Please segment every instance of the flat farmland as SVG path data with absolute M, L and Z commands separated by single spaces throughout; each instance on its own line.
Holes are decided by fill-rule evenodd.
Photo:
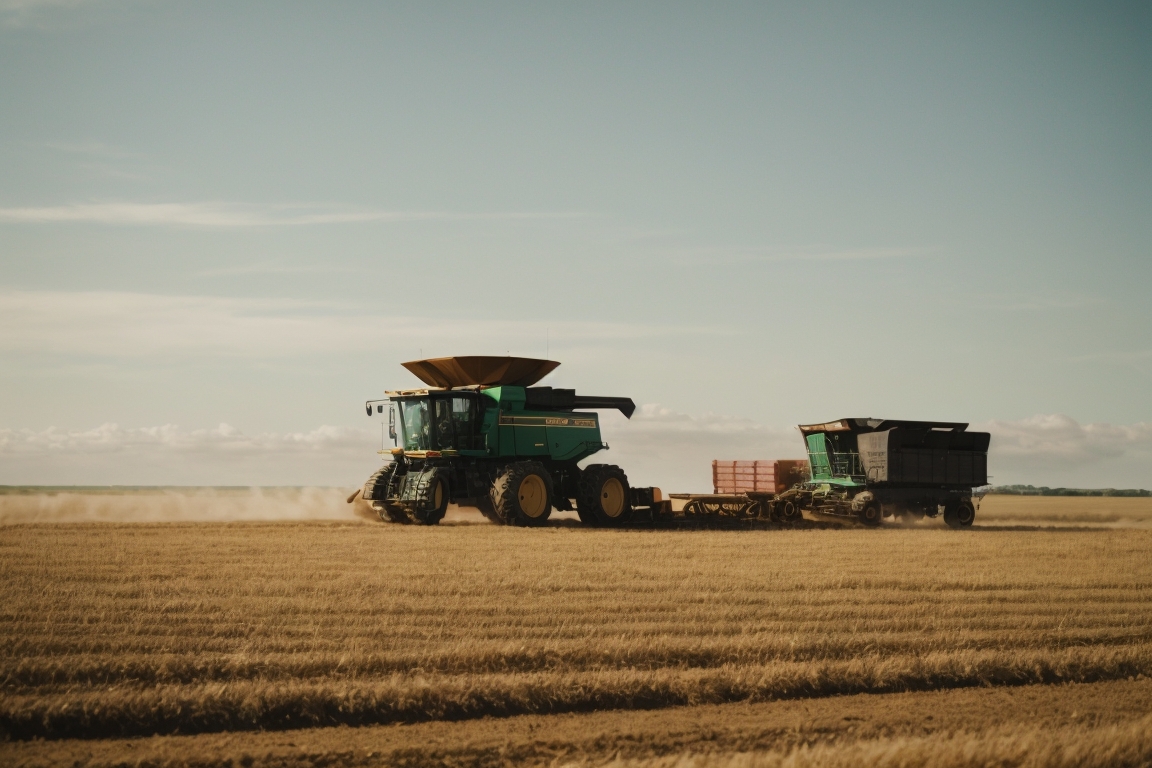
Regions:
M 1087 519 L 1042 521 L 1043 511 L 995 509 L 989 497 L 974 529 L 955 533 L 933 523 L 913 528 L 732 531 L 597 531 L 561 524 L 542 530 L 504 529 L 457 514 L 458 523 L 429 529 L 347 521 L 20 524 L 0 527 L 2 756 L 17 764 L 491 764 L 537 762 L 733 765 L 953 762 L 947 764 L 1032 764 L 1148 763 L 1152 664 L 1152 534 L 1146 527 L 1147 499 L 1124 512 L 1049 511 Z

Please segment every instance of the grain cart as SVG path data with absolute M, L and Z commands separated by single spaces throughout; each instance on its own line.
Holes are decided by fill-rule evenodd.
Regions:
M 631 398 L 580 396 L 574 390 L 532 386 L 560 364 L 554 361 L 512 357 L 449 357 L 402 363 L 429 387 L 386 392 L 388 399 L 365 403 L 369 414 L 389 411 L 390 434 L 396 447 L 380 451 L 391 459 L 368 479 L 360 493 L 384 521 L 433 525 L 442 520 L 449 502 L 478 508 L 490 521 L 506 525 L 533 526 L 544 524 L 553 509 L 576 510 L 583 523 L 602 527 L 627 525 L 637 509 L 651 508 L 661 502 L 659 488 L 631 488 L 623 470 L 611 464 L 591 464 L 581 468 L 577 463 L 609 447 L 602 441 L 596 409 L 617 409 L 629 419 L 636 408 Z
M 821 424 L 801 425 L 811 467 L 811 479 L 782 495 L 778 504 L 789 501 L 808 511 L 855 518 L 867 525 L 879 525 L 886 516 L 911 520 L 943 515 L 945 522 L 952 528 L 971 526 L 979 499 L 973 489 L 987 484 L 987 452 L 990 440 L 989 432 L 967 432 L 968 423 L 958 423 L 851 418 Z

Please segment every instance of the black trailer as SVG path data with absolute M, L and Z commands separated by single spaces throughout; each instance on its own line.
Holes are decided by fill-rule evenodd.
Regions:
M 955 528 L 971 526 L 980 499 L 978 489 L 987 484 L 987 455 L 990 433 L 967 431 L 968 423 L 849 418 L 835 421 L 801 426 L 811 466 L 811 479 L 788 492 L 802 509 L 815 513 L 855 518 L 867 525 L 879 525 L 886 516 L 904 519 L 942 516 L 947 524 Z

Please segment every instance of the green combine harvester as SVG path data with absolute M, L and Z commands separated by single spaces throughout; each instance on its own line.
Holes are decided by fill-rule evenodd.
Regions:
M 811 479 L 786 492 L 778 503 L 791 503 L 805 511 L 854 518 L 869 526 L 879 525 L 886 516 L 914 520 L 941 515 L 950 527 L 961 528 L 973 525 L 978 499 L 972 491 L 987 484 L 987 454 L 991 435 L 986 432 L 968 432 L 966 423 L 850 418 L 826 423 L 800 426 L 809 456 Z
M 474 507 L 495 523 L 532 527 L 545 523 L 553 509 L 576 510 L 583 523 L 600 527 L 628 525 L 637 509 L 650 509 L 661 502 L 659 488 L 631 488 L 624 470 L 608 463 L 579 467 L 577 463 L 608 447 L 601 439 L 597 409 L 615 409 L 630 418 L 636 407 L 630 398 L 581 396 L 573 390 L 532 386 L 558 366 L 557 362 L 524 357 L 444 357 L 402 364 L 429 387 L 388 392 L 388 399 L 366 402 L 368 414 L 389 412 L 390 435 L 396 447 L 387 452 L 392 459 L 368 479 L 360 493 L 385 521 L 431 525 L 441 522 L 449 503 Z

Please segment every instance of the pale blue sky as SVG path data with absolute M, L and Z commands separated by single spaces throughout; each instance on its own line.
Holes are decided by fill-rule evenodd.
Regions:
M 213 429 L 223 421 L 245 434 L 309 433 L 321 426 L 364 428 L 362 400 L 413 382 L 398 362 L 422 356 L 508 352 L 563 361 L 552 381 L 594 394 L 626 395 L 676 414 L 744 417 L 767 429 L 849 415 L 1024 423 L 1047 414 L 1111 425 L 1129 436 L 1085 457 L 1081 483 L 1152 484 L 1150 436 L 1133 437 L 1152 416 L 1152 10 L 1140 3 L 562 4 L 45 2 L 0 0 L 0 427 L 10 445 L 46 433 L 99 427 Z M 22 455 L 0 482 L 71 480 L 66 468 Z M 129 468 L 123 481 L 166 482 L 166 470 Z M 1020 464 L 1004 481 L 1030 481 L 1045 469 Z

